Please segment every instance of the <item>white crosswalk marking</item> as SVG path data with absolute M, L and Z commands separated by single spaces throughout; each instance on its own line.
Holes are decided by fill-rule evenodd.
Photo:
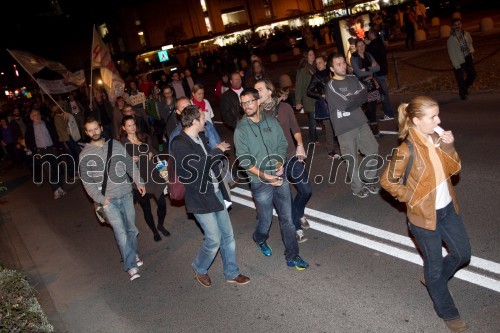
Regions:
M 415 264 L 422 266 L 423 262 L 415 247 L 414 243 L 407 237 L 352 221 L 312 209 L 306 208 L 305 213 L 308 217 L 312 229 L 352 242 Z M 500 277 L 492 278 L 472 271 L 466 268 L 461 270 L 455 274 L 455 277 L 500 293 Z M 490 273 L 500 275 L 500 264 L 495 262 L 472 256 L 469 267 L 479 268 Z M 400 245 L 410 248 L 410 250 L 403 249 L 377 241 L 330 226 L 329 224 L 336 225 L 388 241 Z M 234 202 L 255 209 L 254 202 L 250 200 L 233 195 L 231 200 Z M 233 188 L 232 193 L 251 199 L 251 192 L 240 188 Z M 310 219 L 315 217 L 318 221 Z M 272 213 L 276 216 L 275 209 Z M 447 253 L 444 248 L 443 254 Z

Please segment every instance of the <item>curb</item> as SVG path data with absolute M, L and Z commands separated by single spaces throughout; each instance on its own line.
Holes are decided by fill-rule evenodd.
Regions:
M 30 254 L 14 222 L 11 218 L 8 212 L 0 211 L 0 260 L 7 268 L 22 271 L 26 274 L 29 283 L 37 293 L 37 298 L 51 325 L 53 325 L 56 332 L 68 332 L 64 323 L 55 306 L 51 296 L 36 266 L 32 259 Z

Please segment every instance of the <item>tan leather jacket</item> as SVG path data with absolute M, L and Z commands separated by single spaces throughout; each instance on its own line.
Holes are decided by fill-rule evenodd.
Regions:
M 409 157 L 409 149 L 405 141 L 398 147 L 397 154 L 393 154 L 392 160 L 382 174 L 380 182 L 381 186 L 392 195 L 400 202 L 405 202 L 407 206 L 407 215 L 410 222 L 419 227 L 429 230 L 436 230 L 436 211 L 435 207 L 436 193 L 436 186 L 435 173 L 431 167 L 432 165 L 428 152 L 428 147 L 423 143 L 415 132 L 415 128 L 410 128 L 408 138 L 414 145 L 414 157 L 412 166 L 405 186 L 399 183 L 404 174 Z M 458 173 L 461 168 L 461 163 L 453 144 L 446 144 L 442 142 L 439 149 L 437 151 L 442 163 L 447 181 L 449 193 L 451 195 L 456 212 L 458 213 L 458 206 L 455 192 L 451 183 L 450 177 Z

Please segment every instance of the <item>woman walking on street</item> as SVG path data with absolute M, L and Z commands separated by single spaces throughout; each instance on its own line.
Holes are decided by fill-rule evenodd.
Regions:
M 330 72 L 327 66 L 327 60 L 325 56 L 321 55 L 315 58 L 315 60 L 317 71 L 311 78 L 307 91 L 307 95 L 312 98 L 323 103 L 325 108 L 327 106 L 325 98 L 326 86 L 330 79 Z M 331 121 L 330 122 L 329 114 L 321 116 L 321 118 L 318 118 L 318 110 L 315 110 L 315 117 L 317 119 L 322 123 L 326 139 L 326 147 L 329 158 L 337 158 L 341 156 L 334 150 L 334 141 L 335 137 Z M 315 109 L 319 106 L 319 103 L 315 102 Z
M 309 143 L 319 143 L 316 128 L 316 120 L 314 114 L 314 106 L 315 100 L 307 95 L 307 91 L 312 75 L 314 75 L 316 71 L 315 62 L 315 53 L 313 49 L 309 49 L 304 55 L 300 62 L 296 77 L 295 92 L 295 101 L 296 103 L 295 107 L 297 111 L 304 109 L 304 111 L 308 116 L 309 138 Z
M 381 99 L 378 82 L 375 79 L 373 75 L 380 70 L 380 66 L 371 54 L 366 51 L 366 45 L 363 39 L 358 39 L 356 42 L 356 52 L 352 53 L 351 62 L 355 76 L 367 86 L 368 94 L 367 101 L 365 105 L 365 114 L 368 119 L 370 128 L 375 137 L 380 137 L 380 133 L 376 116 L 376 112 L 377 104 Z M 372 87 L 365 83 L 372 83 Z
M 128 153 L 138 165 L 141 177 L 146 183 L 146 195 L 141 196 L 135 187 L 133 190 L 135 200 L 137 200 L 143 209 L 144 219 L 153 233 L 155 242 L 161 240 L 158 230 L 166 237 L 170 236 L 169 232 L 164 226 L 164 222 L 167 210 L 165 197 L 163 192 L 166 185 L 155 166 L 153 158 L 157 153 L 152 146 L 148 135 L 137 130 L 136 122 L 134 116 L 125 116 L 122 120 L 122 137 L 121 141 Z M 150 195 L 154 195 L 157 205 L 157 212 L 158 224 L 156 228 L 151 210 Z M 147 154 L 147 158 L 143 157 Z
M 456 196 L 450 178 L 461 170 L 461 162 L 453 145 L 454 141 L 453 132 L 440 129 L 439 107 L 436 101 L 428 97 L 421 96 L 415 98 L 408 104 L 401 104 L 398 110 L 399 135 L 404 141 L 398 148 L 389 165 L 383 173 L 380 182 L 383 187 L 398 200 L 406 203 L 409 229 L 415 240 L 424 262 L 424 275 L 420 280 L 427 288 L 438 316 L 443 319 L 448 328 L 455 333 L 465 331 L 468 327 L 460 315 L 448 288 L 448 282 L 458 270 L 470 261 L 471 251 L 468 237 L 459 212 Z M 442 255 L 442 242 L 446 245 L 448 253 L 443 259 Z

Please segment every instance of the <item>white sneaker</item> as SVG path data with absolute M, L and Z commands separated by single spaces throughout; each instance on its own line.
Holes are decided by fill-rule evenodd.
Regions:
M 128 273 L 130 277 L 130 281 L 132 281 L 138 278 L 140 278 L 140 275 L 137 273 L 139 272 L 138 268 L 134 267 L 130 269 L 129 269 L 127 273 Z
M 138 267 L 142 266 L 144 264 L 142 260 L 140 259 L 139 255 L 136 255 L 136 263 Z
M 296 231 L 296 235 L 297 241 L 298 243 L 302 243 L 308 240 L 308 238 L 304 235 L 304 231 L 299 229 L 299 230 Z
M 303 230 L 306 230 L 310 228 L 310 225 L 306 217 L 304 216 L 300 218 L 300 224 Z
M 387 121 L 396 119 L 393 117 L 389 117 L 391 116 L 384 115 L 383 117 L 379 118 L 379 121 Z
M 56 190 L 60 195 L 61 196 L 67 195 L 66 194 L 66 192 L 60 187 Z
M 54 193 L 54 199 L 56 200 L 61 198 L 61 195 L 59 191 L 57 190 L 55 190 Z

